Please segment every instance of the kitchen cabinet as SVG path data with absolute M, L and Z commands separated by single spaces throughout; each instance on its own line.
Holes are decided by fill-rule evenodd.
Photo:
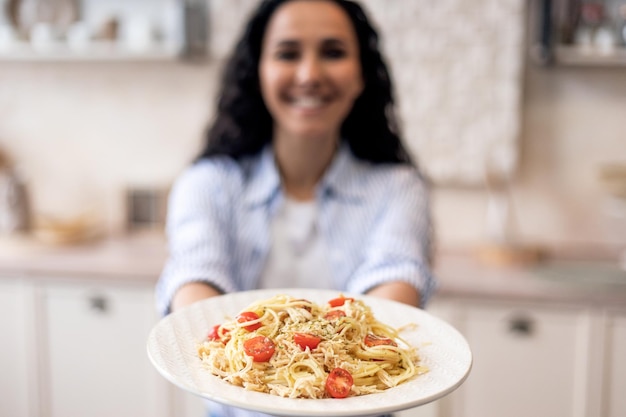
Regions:
M 447 321 L 458 329 L 467 339 L 472 349 L 473 365 L 469 376 L 462 386 L 447 397 L 427 405 L 399 413 L 399 417 L 506 417 L 548 416 L 571 417 L 626 417 L 626 398 L 623 394 L 623 388 L 626 384 L 626 310 L 597 305 L 538 302 L 530 302 L 523 299 L 502 301 L 492 298 L 480 299 L 455 295 L 437 297 L 428 309 L 430 313 Z
M 207 409 L 202 398 L 181 389 L 172 387 L 174 391 L 173 400 L 173 410 L 175 410 L 173 417 L 206 417 L 207 413 Z
M 152 417 L 205 417 L 204 405 L 200 399 L 179 389 L 162 377 L 150 363 L 146 349 L 148 334 L 160 318 L 156 309 L 154 295 L 155 281 L 162 267 L 164 246 L 162 240 L 140 235 L 85 245 L 66 245 L 50 246 L 28 239 L 0 240 L 0 327 L 3 337 L 0 347 L 0 389 L 9 395 L 0 395 L 0 417 L 111 417 L 115 416 Z
M 555 65 L 597 67 L 626 67 L 626 4 L 621 0 L 607 0 L 582 2 L 578 0 L 540 0 L 530 3 L 530 13 L 532 25 L 531 32 L 536 35 L 531 43 L 531 56 L 538 63 L 544 65 L 557 64 Z
M 80 416 L 105 417 L 126 415 L 152 417 L 165 417 L 169 416 L 168 387 L 165 381 L 150 364 L 146 352 L 145 344 L 150 330 L 157 320 L 151 288 L 115 286 L 99 284 L 46 284 L 41 291 L 41 317 L 45 355 L 43 374 L 46 388 L 44 397 L 49 417 L 65 417 Z
M 395 417 L 446 417 L 451 416 L 451 395 L 421 406 L 399 412 L 394 414 Z M 451 324 L 457 322 L 456 318 L 458 314 L 456 305 L 441 299 L 436 299 L 429 303 L 426 309 L 427 312 Z
M 621 417 L 626 416 L 626 397 L 624 394 L 624 387 L 626 387 L 626 310 L 609 314 L 607 326 L 607 348 L 606 355 L 607 361 L 604 368 L 608 374 L 606 380 L 608 384 L 605 401 L 606 406 L 603 415 L 609 417 Z
M 0 353 L 0 393 L 0 416 L 26 417 L 35 415 L 34 404 L 30 395 L 30 383 L 29 378 L 31 373 L 29 353 L 32 353 L 28 342 L 29 338 L 28 329 L 30 329 L 29 320 L 28 302 L 30 293 L 28 286 L 22 281 L 18 279 L 7 279 L 0 282 L 0 332 L 2 339 Z
M 60 0 L 49 2 L 23 0 L 14 7 L 7 7 L 7 12 L 0 9 L 0 61 L 15 62 L 79 62 L 86 61 L 103 62 L 153 62 L 176 61 L 182 59 L 196 60 L 205 58 L 208 51 L 208 3 L 204 0 L 182 1 L 174 0 L 131 0 L 106 2 L 99 0 Z
M 596 417 L 621 417 L 626 415 L 626 399 L 623 394 L 623 388 L 626 384 L 626 311 L 596 306 L 525 301 L 521 300 L 503 301 L 458 297 L 439 297 L 435 313 L 455 326 L 466 338 L 472 349 L 473 365 L 470 375 L 461 387 L 448 396 L 434 403 L 431 417 L 520 417 L 525 416 Z M 421 417 L 423 414 L 407 414 L 400 417 Z
M 471 374 L 459 391 L 459 400 L 462 410 L 458 415 L 464 417 L 492 417 L 545 416 L 576 416 L 578 388 L 586 376 L 586 345 L 590 342 L 584 337 L 589 332 L 586 310 L 566 307 L 558 308 L 528 304 L 468 303 L 463 306 L 463 320 L 461 328 L 473 350 L 474 364 Z
M 154 306 L 154 283 L 136 284 L 110 283 L 106 276 L 90 280 L 43 277 L 16 278 L 0 275 L 0 331 L 4 338 L 0 346 L 0 391 L 11 395 L 0 395 L 0 416 L 23 417 L 107 417 L 131 415 L 135 417 L 204 417 L 207 411 L 201 399 L 172 385 L 155 370 L 146 354 L 146 342 L 149 332 L 159 319 Z
M 39 246 L 0 246 L 0 328 L 3 338 L 0 348 L 0 389 L 9 395 L 0 395 L 0 416 L 23 417 L 143 416 L 166 417 L 205 417 L 204 401 L 168 382 L 150 365 L 145 345 L 149 332 L 159 319 L 154 306 L 154 286 L 165 256 L 163 241 L 138 238 L 114 240 L 90 246 L 45 247 Z M 626 381 L 626 290 L 615 282 L 609 287 L 570 280 L 539 279 L 535 271 L 524 269 L 491 269 L 469 263 L 463 258 L 450 257 L 437 272 L 442 285 L 427 307 L 428 312 L 450 323 L 466 337 L 473 351 L 473 366 L 469 377 L 459 389 L 438 401 L 397 413 L 396 417 L 512 417 L 522 416 L 597 417 L 622 417 L 626 415 L 626 397 L 622 394 Z
M 429 403 L 422 406 L 410 409 L 395 413 L 393 417 L 435 417 L 439 416 L 439 407 L 437 402 L 432 402 L 434 403 Z

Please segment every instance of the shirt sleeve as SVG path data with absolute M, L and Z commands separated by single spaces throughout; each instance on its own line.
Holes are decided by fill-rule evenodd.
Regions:
M 163 315 L 169 314 L 172 297 L 182 285 L 192 282 L 205 282 L 223 292 L 235 291 L 235 285 L 231 277 L 228 254 L 230 242 L 227 231 L 230 218 L 228 184 L 233 174 L 214 162 L 202 162 L 191 167 L 180 176 L 174 184 L 169 197 L 166 230 L 168 241 L 169 255 L 156 287 L 156 301 L 158 311 Z
M 379 285 L 394 281 L 408 282 L 420 292 L 420 307 L 425 307 L 436 286 L 436 281 L 431 272 L 432 228 L 428 189 L 418 172 L 404 170 L 393 174 L 383 198 L 375 204 L 380 204 L 376 220 L 365 242 L 364 259 L 352 276 L 348 284 L 348 292 L 363 293 Z

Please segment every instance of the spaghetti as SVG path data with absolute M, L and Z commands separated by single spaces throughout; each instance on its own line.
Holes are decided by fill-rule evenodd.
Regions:
M 361 300 L 340 296 L 323 305 L 285 295 L 277 296 L 251 304 L 236 317 L 214 327 L 206 340 L 199 345 L 198 352 L 204 366 L 213 374 L 233 384 L 247 389 L 290 398 L 340 398 L 375 393 L 391 388 L 427 371 L 425 367 L 419 365 L 418 351 L 398 335 L 401 331 L 376 320 L 370 308 Z

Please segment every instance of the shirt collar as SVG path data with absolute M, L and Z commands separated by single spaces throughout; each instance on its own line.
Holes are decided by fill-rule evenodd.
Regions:
M 249 205 L 253 206 L 265 204 L 269 203 L 280 191 L 280 177 L 271 146 L 266 146 L 261 152 L 259 158 L 255 159 L 256 163 L 253 162 L 249 173 L 250 177 L 247 194 L 245 200 Z
M 331 164 L 322 179 L 318 191 L 318 195 L 331 195 L 353 201 L 360 201 L 366 197 L 364 189 L 359 184 L 360 173 L 362 172 L 364 163 L 356 159 L 346 144 L 341 144 Z M 252 166 L 249 172 L 250 176 L 249 186 L 245 201 L 251 206 L 269 204 L 281 191 L 280 177 L 271 146 L 266 146 L 261 152 L 260 156 Z
M 367 196 L 364 189 L 360 184 L 360 180 L 363 170 L 365 162 L 359 161 L 352 153 L 346 144 L 342 144 L 339 148 L 330 166 L 322 179 L 320 189 L 317 191 L 323 194 L 328 194 L 349 200 L 359 201 Z

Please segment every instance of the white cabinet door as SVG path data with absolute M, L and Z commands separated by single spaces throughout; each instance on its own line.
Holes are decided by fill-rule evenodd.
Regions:
M 436 417 L 440 416 L 438 404 L 437 402 L 432 402 L 419 407 L 414 408 L 395 413 L 394 412 L 394 417 Z
M 176 417 L 206 417 L 208 413 L 208 410 L 204 400 L 200 397 L 183 390 L 177 387 L 173 387 L 174 391 L 174 407 L 175 411 L 173 415 Z
M 455 416 L 470 417 L 504 417 L 552 416 L 569 417 L 579 416 L 580 402 L 586 394 L 579 388 L 585 386 L 586 375 L 586 356 L 590 323 L 583 310 L 560 308 L 547 308 L 543 306 L 466 303 L 462 329 L 470 344 L 474 357 L 473 370 L 465 383 L 458 391 L 459 397 L 455 404 Z
M 146 351 L 146 342 L 150 330 L 157 320 L 151 288 L 140 288 L 78 285 L 50 285 L 43 290 L 42 317 L 46 334 L 47 354 L 46 391 L 47 417 L 117 417 L 121 416 L 148 417 L 166 416 L 170 415 L 169 386 L 150 364 Z
M 419 407 L 414 408 L 395 413 L 394 416 L 399 417 L 448 417 L 450 414 L 450 409 L 455 392 L 443 398 Z M 458 313 L 455 302 L 450 302 L 444 299 L 439 299 L 435 297 L 427 306 L 426 311 L 430 314 L 445 321 L 455 327 Z
M 28 322 L 28 302 L 26 302 L 28 289 L 21 281 L 4 279 L 0 283 L 0 333 L 2 340 L 0 344 L 0 416 L 23 417 L 34 415 L 36 406 L 30 397 L 28 377 L 30 371 L 28 364 L 33 362 L 29 356 L 35 352 L 28 348 L 28 336 L 27 332 L 31 327 Z
M 603 415 L 610 417 L 621 417 L 626 416 L 626 397 L 625 393 L 626 381 L 626 312 L 619 314 L 614 314 L 609 317 L 608 328 L 608 337 L 607 366 L 604 367 L 608 373 L 606 379 L 608 383 L 606 399 L 606 404 L 607 410 Z

